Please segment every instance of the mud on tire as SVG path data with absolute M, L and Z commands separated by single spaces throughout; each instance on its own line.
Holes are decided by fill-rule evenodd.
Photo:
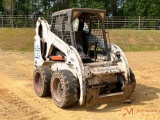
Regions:
M 33 79 L 33 83 L 36 94 L 40 97 L 43 97 L 47 96 L 51 94 L 50 91 L 50 86 L 51 72 L 48 66 L 40 66 L 42 67 L 37 67 L 34 71 Z
M 77 87 L 78 89 L 77 79 L 75 77 L 70 71 L 66 70 L 62 70 L 60 71 L 54 72 L 51 79 L 51 87 L 50 85 L 51 90 L 51 94 L 54 101 L 57 106 L 61 108 L 69 107 L 73 105 L 77 100 L 78 99 L 77 94 L 78 94 L 78 90 Z

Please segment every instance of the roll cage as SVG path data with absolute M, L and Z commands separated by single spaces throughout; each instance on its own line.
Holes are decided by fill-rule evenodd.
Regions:
M 76 48 L 82 58 L 86 59 L 87 57 L 85 56 L 87 56 L 94 59 L 95 60 L 98 58 L 102 58 L 106 60 L 109 58 L 109 49 L 104 25 L 105 17 L 106 12 L 103 10 L 83 8 L 73 8 L 75 9 L 70 9 L 64 10 L 57 12 L 53 13 L 52 16 L 51 31 L 64 41 L 69 45 L 71 45 Z M 83 26 L 84 28 L 84 23 L 88 28 L 88 32 L 83 31 L 85 30 L 81 30 L 78 28 L 76 31 L 73 26 L 73 25 L 78 18 L 79 23 L 79 28 L 80 26 L 80 22 L 82 18 L 83 20 Z M 104 57 L 105 55 L 105 59 Z

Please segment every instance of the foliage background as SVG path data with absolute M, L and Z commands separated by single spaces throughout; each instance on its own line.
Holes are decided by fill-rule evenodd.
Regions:
M 90 8 L 105 9 L 107 12 L 107 16 L 160 16 L 160 0 L 0 0 L 0 15 L 35 15 L 33 14 L 40 15 L 50 16 L 53 12 L 58 11 L 64 9 L 77 7 L 80 8 Z

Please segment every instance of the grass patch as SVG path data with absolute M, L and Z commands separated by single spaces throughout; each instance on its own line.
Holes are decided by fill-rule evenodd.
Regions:
M 160 40 L 159 36 L 160 34 L 160 30 L 109 30 L 111 41 L 111 43 L 116 44 L 121 47 L 123 51 L 153 51 L 160 50 Z
M 111 41 L 111 43 L 115 44 L 121 47 L 123 51 L 153 51 L 160 50 L 160 40 L 159 36 L 160 34 L 160 30 L 109 30 Z M 0 28 L 0 49 L 5 50 L 12 50 L 25 52 L 29 51 L 33 52 L 34 37 L 35 33 L 35 28 Z
M 33 40 L 35 33 L 35 29 L 31 28 L 0 28 L 0 49 L 4 50 L 8 50 L 23 51 L 23 52 L 28 51 L 33 51 L 33 47 L 34 39 Z

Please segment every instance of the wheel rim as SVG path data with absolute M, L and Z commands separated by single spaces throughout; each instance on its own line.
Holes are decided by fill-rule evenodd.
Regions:
M 59 103 L 61 101 L 62 97 L 63 90 L 61 85 L 60 80 L 59 78 L 55 78 L 53 84 L 53 93 L 55 98 Z
M 37 92 L 41 92 L 42 86 L 42 80 L 39 72 L 37 72 L 35 76 L 35 88 Z

